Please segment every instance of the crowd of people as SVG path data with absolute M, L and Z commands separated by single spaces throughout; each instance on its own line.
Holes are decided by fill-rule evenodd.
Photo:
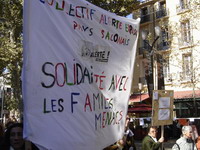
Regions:
M 5 126 L 5 128 L 1 123 L 0 126 L 0 150 L 39 150 L 34 144 L 30 142 L 23 139 L 23 124 L 16 121 L 9 121 Z M 186 125 L 182 126 L 182 132 L 181 137 L 177 139 L 175 144 L 173 145 L 172 150 L 200 150 L 200 138 L 197 133 L 195 133 L 195 128 L 191 125 Z M 126 118 L 124 134 L 123 138 L 118 141 L 115 143 L 103 149 L 106 150 L 138 150 L 136 147 L 134 140 L 134 135 L 133 131 L 129 128 L 130 119 L 128 115 Z M 162 144 L 164 141 L 164 137 L 159 137 L 161 138 L 157 139 L 158 131 L 156 126 L 150 126 L 148 129 L 148 134 L 143 138 L 142 143 L 142 150 L 160 150 L 163 148 Z
M 198 135 L 198 133 L 195 126 L 187 124 L 188 125 L 181 126 L 181 134 L 179 138 L 177 139 L 175 144 L 173 145 L 172 150 L 200 150 L 200 138 Z M 127 116 L 126 124 L 123 138 L 112 145 L 105 148 L 104 150 L 139 150 L 141 149 L 137 149 L 134 142 L 134 133 L 130 130 L 129 125 L 130 118 Z M 143 138 L 142 142 L 142 146 L 141 150 L 164 150 L 163 142 L 165 141 L 164 137 L 161 137 L 157 139 L 158 134 L 158 130 L 156 126 L 151 126 L 148 128 L 148 132 L 147 135 Z

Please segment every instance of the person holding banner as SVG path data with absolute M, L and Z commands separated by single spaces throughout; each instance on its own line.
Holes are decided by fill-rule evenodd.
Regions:
M 164 137 L 161 137 L 158 141 L 156 137 L 157 137 L 157 127 L 153 126 L 151 126 L 148 130 L 148 135 L 146 136 L 145 137 L 142 142 L 142 150 L 159 150 L 161 146 L 161 143 L 165 142 L 164 141 Z
M 130 128 L 129 129 L 130 121 L 130 117 L 127 115 L 126 117 L 125 130 L 123 138 L 124 143 L 123 150 L 131 150 L 129 149 L 133 150 L 136 150 L 136 147 L 134 141 L 134 134 Z
M 128 115 L 126 116 L 125 129 L 123 138 L 118 141 L 114 144 L 104 149 L 105 150 L 136 150 L 136 147 L 134 141 L 134 134 L 129 127 L 130 123 L 130 118 Z
M 192 133 L 193 135 L 192 127 L 187 125 L 185 126 L 183 126 L 182 129 L 182 136 L 178 139 L 174 145 L 173 144 L 172 150 L 197 150 L 195 142 L 192 140 Z

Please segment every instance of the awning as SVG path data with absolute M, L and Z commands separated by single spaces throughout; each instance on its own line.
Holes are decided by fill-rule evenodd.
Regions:
M 193 91 L 191 90 L 189 91 L 175 91 L 174 94 L 174 98 L 177 99 L 191 98 L 193 98 Z M 200 97 L 200 90 L 195 90 L 195 96 L 196 98 Z
M 131 113 L 142 113 L 151 112 L 152 110 L 152 106 L 150 105 L 143 104 L 140 104 L 136 105 L 132 107 L 128 108 L 128 112 Z
M 191 90 L 189 91 L 174 91 L 174 99 L 180 99 L 189 98 L 193 98 L 193 91 Z M 132 94 L 130 97 L 129 102 L 140 102 L 140 94 Z M 141 101 L 142 101 L 146 100 L 150 98 L 148 94 L 149 93 L 144 93 L 146 94 L 141 94 Z M 196 98 L 200 98 L 200 90 L 195 90 L 195 96 Z
M 147 94 L 140 94 L 142 95 L 138 94 L 132 94 L 130 97 L 129 102 L 140 102 L 140 95 L 141 97 L 141 101 L 147 100 L 149 97 L 149 95 Z

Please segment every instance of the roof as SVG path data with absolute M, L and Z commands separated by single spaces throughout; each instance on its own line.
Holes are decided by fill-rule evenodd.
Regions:
M 189 98 L 193 98 L 193 91 L 191 90 L 189 91 L 175 91 L 174 94 L 174 99 L 180 99 Z M 140 95 L 141 97 L 141 101 L 142 101 L 146 100 L 150 98 L 148 94 L 146 93 L 144 94 L 132 94 L 130 97 L 129 102 L 140 102 Z M 200 98 L 200 90 L 195 90 L 195 96 L 196 98 Z
M 141 101 L 147 100 L 149 98 L 149 94 L 145 93 L 146 94 L 132 94 L 130 97 L 129 102 L 140 102 L 140 95 L 141 97 Z
M 147 94 L 132 94 L 130 97 L 129 102 L 140 102 L 140 95 L 141 97 L 141 101 L 147 100 L 149 97 L 149 95 Z
M 128 108 L 128 112 L 131 113 L 140 113 L 151 112 L 152 110 L 152 106 L 150 105 L 143 104 L 140 104 L 136 105 L 134 107 Z

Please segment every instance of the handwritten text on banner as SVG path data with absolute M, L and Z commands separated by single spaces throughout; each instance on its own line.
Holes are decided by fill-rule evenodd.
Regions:
M 26 0 L 24 3 L 24 55 L 23 78 L 24 121 L 24 136 L 42 149 L 55 150 L 71 149 L 76 150 L 100 150 L 121 138 L 123 133 L 132 79 L 136 50 L 139 26 L 139 21 L 118 16 L 95 6 L 83 0 Z

